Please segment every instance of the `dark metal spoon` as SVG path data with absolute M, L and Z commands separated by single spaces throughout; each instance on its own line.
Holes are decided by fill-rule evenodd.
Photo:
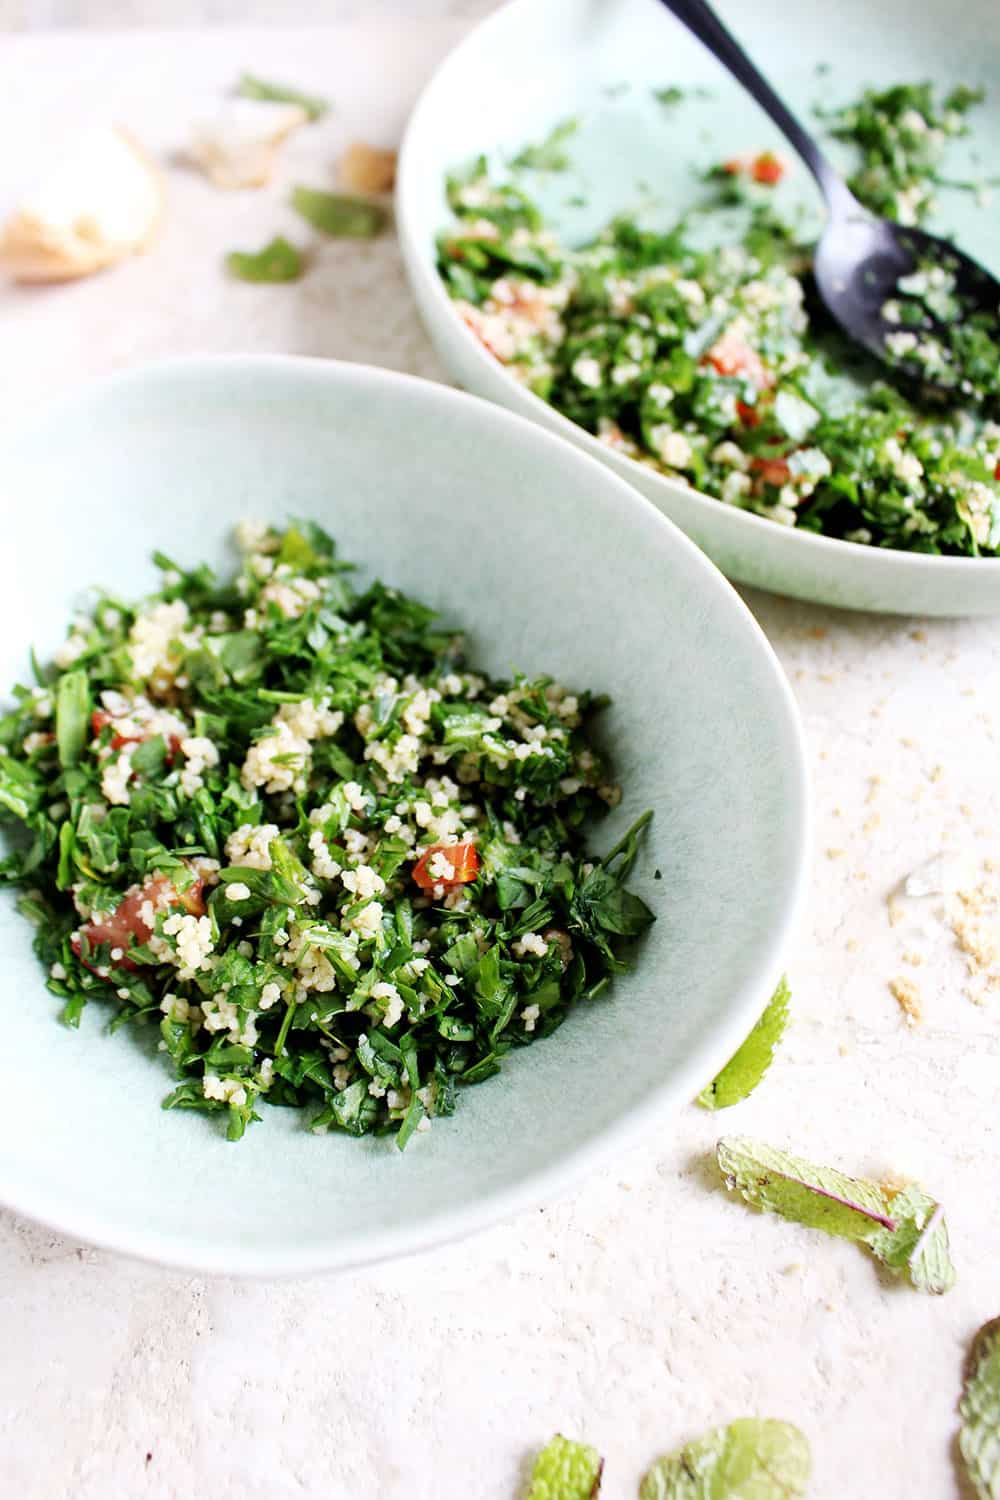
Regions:
M 944 239 L 872 215 L 855 197 L 814 140 L 791 113 L 705 0 L 660 0 L 728 70 L 775 123 L 812 173 L 826 202 L 828 218 L 815 253 L 813 269 L 816 286 L 830 313 L 847 334 L 879 359 L 905 371 L 909 362 L 892 354 L 884 341 L 900 327 L 884 320 L 884 303 L 897 296 L 897 281 L 927 262 L 946 266 L 955 278 L 954 294 L 966 312 L 981 310 L 996 318 L 1000 336 L 1000 281 Z M 924 370 L 919 375 L 924 388 L 954 394 L 954 385 L 936 384 Z M 937 329 L 934 319 L 927 326 Z

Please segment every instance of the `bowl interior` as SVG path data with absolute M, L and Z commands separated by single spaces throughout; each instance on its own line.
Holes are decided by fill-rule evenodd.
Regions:
M 499 172 L 524 143 L 541 141 L 557 121 L 576 118 L 579 127 L 564 143 L 569 170 L 518 174 L 561 236 L 583 244 L 616 214 L 635 216 L 651 227 L 669 227 L 703 194 L 698 173 L 732 155 L 770 147 L 792 159 L 774 126 L 689 33 L 654 0 L 515 0 L 476 30 L 442 65 L 417 106 L 403 147 L 397 203 L 402 243 L 418 303 L 439 351 L 460 383 L 560 431 L 626 477 L 687 531 L 732 578 L 848 607 L 966 614 L 1000 608 L 1000 566 L 995 561 L 925 557 L 863 547 L 788 529 L 695 493 L 608 449 L 525 389 L 494 360 L 456 317 L 435 271 L 435 238 L 451 216 L 442 191 L 446 171 L 482 152 Z M 904 0 L 890 0 L 874 9 L 863 0 L 842 0 L 834 28 L 825 10 L 775 8 L 757 0 L 727 0 L 719 9 L 805 124 L 819 128 L 813 109 L 849 102 L 866 86 L 933 78 L 944 90 L 959 83 L 986 87 L 986 97 L 970 117 L 973 136 L 952 146 L 948 169 L 958 180 L 991 175 L 987 145 L 1000 132 L 1000 93 L 993 87 L 1000 51 L 992 0 L 912 7 Z M 1000 194 L 941 189 L 934 229 L 953 234 L 967 251 L 1000 274 Z M 821 201 L 805 169 L 797 163 L 776 199 L 801 221 L 804 237 L 821 225 Z M 740 215 L 710 216 L 715 241 L 740 232 Z M 669 84 L 684 89 L 682 102 L 666 106 L 653 92 Z M 829 154 L 846 165 L 851 155 L 834 141 Z
M 78 1034 L 61 1029 L 10 892 L 0 893 L 0 1002 L 6 1043 L 0 1054 L 0 1200 L 86 1239 L 204 1269 L 288 1271 L 358 1262 L 469 1228 L 524 1200 L 666 1099 L 689 1097 L 738 1042 L 774 981 L 801 874 L 805 833 L 804 769 L 794 709 L 781 673 L 749 613 L 708 562 L 641 499 L 598 465 L 522 420 L 442 387 L 353 366 L 249 358 L 178 362 L 111 381 L 56 410 L 0 456 L 8 509 L 7 556 L 17 561 L 0 599 L 0 683 L 24 680 L 30 644 L 44 657 L 61 640 L 69 606 L 97 582 L 132 596 L 155 584 L 147 554 L 157 545 L 182 562 L 230 563 L 227 537 L 238 518 L 312 515 L 335 535 L 345 556 L 431 602 L 469 631 L 472 657 L 498 673 L 516 665 L 608 691 L 615 701 L 606 725 L 626 799 L 598 839 L 602 843 L 647 805 L 656 813 L 636 883 L 659 917 L 631 975 L 546 1042 L 514 1057 L 500 1078 L 465 1092 L 459 1112 L 400 1155 L 390 1142 L 311 1136 L 292 1112 L 268 1109 L 240 1146 L 227 1145 L 206 1119 L 157 1108 L 171 1081 L 151 1038 L 105 1035 L 106 1013 L 91 1005 Z

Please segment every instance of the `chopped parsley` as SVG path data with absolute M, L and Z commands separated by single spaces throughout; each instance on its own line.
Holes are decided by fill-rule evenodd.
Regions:
M 921 261 L 913 271 L 896 282 L 896 295 L 883 305 L 882 316 L 891 329 L 885 338 L 889 357 L 901 370 L 958 400 L 985 405 L 994 412 L 1000 399 L 1000 342 L 998 338 L 998 311 L 974 304 L 959 283 L 958 263 L 945 246 L 938 257 Z
M 627 218 L 615 220 L 590 244 L 562 244 L 520 184 L 491 176 L 481 157 L 447 183 L 454 220 L 439 239 L 439 269 L 460 315 L 487 350 L 525 385 L 612 450 L 728 504 L 788 526 L 862 544 L 934 554 L 1000 556 L 1000 423 L 966 407 L 973 393 L 997 390 L 995 344 L 975 320 L 958 329 L 963 375 L 954 405 L 922 407 L 832 327 L 811 291 L 810 252 L 775 209 L 775 176 L 720 168 L 705 185 L 703 199 L 687 218 L 666 232 L 654 232 Z M 899 92 L 913 110 L 923 100 L 933 129 L 956 133 L 975 95 L 956 91 L 938 111 L 918 86 Z M 741 206 L 746 226 L 741 238 L 706 250 L 697 232 L 733 202 Z M 874 106 L 867 97 L 856 118 L 867 120 Z M 899 130 L 914 129 L 899 105 Z
M 106 596 L 75 626 L 36 686 L 14 689 L 14 707 L 0 719 L 0 820 L 12 830 L 0 877 L 20 888 L 19 909 L 36 924 L 36 949 L 70 1026 L 91 999 L 113 1006 L 112 1027 L 152 1023 L 180 1081 L 164 1105 L 219 1115 L 237 1140 L 264 1101 L 303 1109 L 314 1132 L 395 1133 L 400 1148 L 434 1117 L 453 1113 L 461 1087 L 496 1075 L 509 1051 L 553 1034 L 574 1005 L 591 1003 L 625 967 L 623 948 L 654 920 L 649 907 L 626 887 L 649 813 L 602 858 L 586 853 L 590 822 L 621 798 L 587 732 L 606 699 L 569 691 L 547 677 L 490 680 L 465 666 L 461 639 L 426 607 L 379 582 L 355 587 L 331 540 L 312 523 L 279 530 L 245 523 L 238 529 L 244 564 L 234 580 L 222 581 L 206 566 L 183 569 L 160 554 L 161 592 L 133 606 Z
M 571 117 L 556 124 L 543 142 L 525 147 L 511 160 L 511 166 L 516 169 L 528 169 L 551 172 L 566 171 L 569 166 L 569 158 L 565 150 L 565 142 L 575 134 L 579 127 L 578 119 Z
M 852 191 L 873 213 L 906 224 L 922 223 L 934 207 L 933 192 L 950 139 L 968 134 L 967 112 L 983 99 L 983 91 L 959 86 L 940 101 L 931 82 L 897 84 L 883 90 L 867 89 L 857 102 L 833 111 L 817 110 L 833 137 L 854 147 L 861 161 L 847 181 Z

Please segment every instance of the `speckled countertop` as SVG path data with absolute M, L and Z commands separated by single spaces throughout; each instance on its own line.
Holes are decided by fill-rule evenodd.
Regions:
M 814 1444 L 814 1500 L 949 1500 L 960 1493 L 952 1456 L 961 1361 L 973 1329 L 1000 1310 L 997 1216 L 991 1197 L 999 1177 L 1000 992 L 987 969 L 973 977 L 953 927 L 970 913 L 954 897 L 890 900 L 903 877 L 943 850 L 971 865 L 962 888 L 982 882 L 981 949 L 998 923 L 997 732 L 1000 725 L 1000 623 L 923 622 L 847 615 L 752 593 L 747 599 L 779 652 L 802 708 L 816 785 L 817 833 L 811 903 L 788 962 L 795 1021 L 765 1086 L 724 1118 L 689 1107 L 573 1195 L 466 1242 L 410 1261 L 342 1277 L 276 1284 L 197 1280 L 119 1261 L 0 1214 L 0 1494 L 26 1500 L 160 1497 L 513 1500 L 532 1449 L 557 1429 L 587 1437 L 607 1455 L 605 1497 L 629 1497 L 650 1458 L 715 1422 L 754 1411 L 798 1421 Z M 218 269 L 223 250 L 255 247 L 284 225 L 283 186 L 227 197 L 181 169 L 172 171 L 166 229 L 151 255 L 77 287 L 0 290 L 0 420 L 5 425 L 88 376 L 156 355 L 199 350 L 277 350 L 360 359 L 443 379 L 414 313 L 391 236 L 365 248 L 328 244 L 300 286 L 268 288 L 227 283 Z M 328 30 L 23 36 L 0 49 L 0 111 L 20 155 L 3 152 L 0 209 L 39 150 L 96 112 L 122 119 L 164 157 L 183 142 L 187 122 L 246 65 L 335 95 L 337 115 L 291 143 L 282 174 L 320 182 L 348 138 L 394 143 L 414 93 L 461 23 L 424 20 L 388 32 L 362 24 Z M 721 1128 L 760 1135 L 857 1172 L 919 1177 L 946 1203 L 959 1285 L 935 1301 L 884 1278 L 859 1249 L 748 1212 L 721 1191 L 705 1160 Z M 901 977 L 916 984 L 923 1020 L 908 1026 L 888 986 Z

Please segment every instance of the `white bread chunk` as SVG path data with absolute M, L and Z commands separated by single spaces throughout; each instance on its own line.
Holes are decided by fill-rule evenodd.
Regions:
M 0 263 L 14 279 L 29 282 L 61 281 L 89 275 L 144 249 L 153 236 L 163 212 L 165 194 L 161 175 L 136 142 L 118 128 L 102 128 L 85 133 L 54 169 L 27 194 L 5 225 L 0 242 Z

